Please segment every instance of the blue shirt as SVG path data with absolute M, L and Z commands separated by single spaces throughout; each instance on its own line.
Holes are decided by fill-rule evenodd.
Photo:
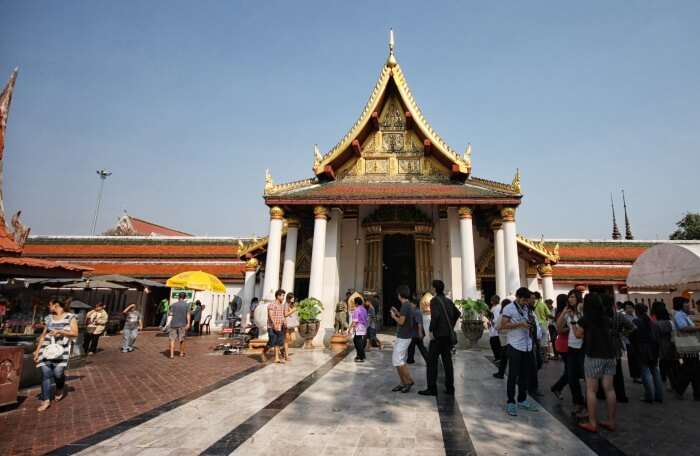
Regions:
M 693 322 L 692 322 L 687 314 L 682 310 L 677 310 L 674 315 L 674 321 L 676 325 L 677 329 L 680 329 L 693 326 Z

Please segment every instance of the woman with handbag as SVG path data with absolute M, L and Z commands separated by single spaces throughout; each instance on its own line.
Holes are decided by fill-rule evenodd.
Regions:
M 49 302 L 49 314 L 45 319 L 44 329 L 37 342 L 37 348 L 34 353 L 34 360 L 42 373 L 41 396 L 42 403 L 37 410 L 41 413 L 51 406 L 51 381 L 55 381 L 56 389 L 54 399 L 57 403 L 64 397 L 65 377 L 64 371 L 67 366 L 70 355 L 73 338 L 78 337 L 78 329 L 76 316 L 66 311 L 60 301 L 53 299 Z
M 555 339 L 555 353 L 560 356 L 564 367 L 561 377 L 558 380 L 549 390 L 557 397 L 558 401 L 563 399 L 562 392 L 566 385 L 567 386 L 569 381 L 568 376 L 566 357 L 568 350 L 568 329 L 564 328 L 566 330 L 562 332 L 557 331 Z M 557 304 L 555 314 L 555 321 L 558 320 L 565 308 L 566 310 L 568 298 L 566 294 L 559 294 L 557 297 Z
M 583 339 L 576 336 L 575 330 L 582 315 L 579 308 L 582 300 L 579 292 L 572 288 L 567 295 L 567 306 L 557 320 L 557 327 L 560 334 L 567 333 L 567 354 L 565 358 L 568 383 L 571 392 L 574 405 L 574 414 L 580 418 L 586 416 L 586 407 L 580 383 L 580 379 L 583 377 L 585 353 L 583 348 L 584 343 Z
M 289 343 L 296 329 L 299 325 L 299 319 L 297 314 L 297 310 L 295 306 L 295 295 L 290 291 L 286 296 L 286 300 L 284 312 L 285 320 L 285 336 L 283 350 L 284 348 L 284 360 L 288 362 L 289 358 L 288 355 Z

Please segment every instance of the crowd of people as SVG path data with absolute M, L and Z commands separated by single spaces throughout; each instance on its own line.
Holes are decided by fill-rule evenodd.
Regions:
M 622 359 L 626 352 L 630 375 L 634 383 L 642 384 L 641 401 L 651 404 L 663 402 L 665 389 L 674 393 L 676 399 L 682 399 L 688 386 L 692 384 L 694 400 L 700 401 L 700 361 L 698 356 L 697 337 L 686 339 L 694 342 L 684 343 L 682 337 L 699 331 L 690 318 L 690 303 L 686 297 L 673 298 L 673 316 L 662 301 L 653 302 L 650 311 L 645 303 L 615 303 L 610 295 L 594 293 L 583 294 L 577 290 L 557 296 L 556 307 L 552 309 L 552 302 L 544 302 L 539 293 L 520 287 L 514 297 L 502 300 L 497 295 L 492 299 L 488 318 L 489 340 L 498 368 L 494 378 L 503 379 L 507 371 L 507 385 L 506 414 L 516 416 L 519 410 L 537 411 L 537 406 L 527 398 L 544 396 L 538 386 L 538 371 L 548 359 L 559 359 L 562 363 L 562 374 L 549 390 L 560 400 L 564 399 L 563 392 L 568 386 L 573 407 L 572 413 L 581 429 L 596 433 L 600 427 L 614 431 L 617 404 L 629 402 L 622 369 Z M 597 414 L 597 400 L 606 400 L 607 418 L 599 421 Z M 580 387 L 583 378 L 585 388 Z

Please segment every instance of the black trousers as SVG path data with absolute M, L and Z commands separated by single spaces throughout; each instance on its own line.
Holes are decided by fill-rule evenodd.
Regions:
M 432 391 L 437 391 L 438 358 L 441 358 L 445 376 L 445 387 L 448 392 L 454 391 L 454 373 L 453 368 L 450 338 L 449 336 L 446 337 L 438 337 L 430 342 L 427 361 L 427 388 Z
M 558 353 L 561 357 L 564 368 L 562 374 L 558 380 L 550 389 L 553 392 L 559 392 L 563 391 L 564 387 L 568 385 L 568 372 L 566 358 L 568 354 L 567 352 Z
M 508 361 L 507 398 L 507 403 L 515 403 L 515 389 L 517 384 L 518 390 L 517 401 L 521 402 L 525 401 L 527 397 L 527 392 L 530 381 L 530 371 L 535 365 L 533 361 L 534 357 L 532 351 L 525 352 L 517 350 L 510 345 L 507 347 Z
M 630 373 L 631 379 L 641 379 L 641 367 L 638 354 L 635 349 L 632 345 L 628 344 L 626 347 L 628 362 L 628 366 Z
M 494 357 L 495 361 L 497 362 L 501 359 L 502 355 L 502 347 L 500 342 L 500 338 L 497 336 L 492 336 L 489 340 L 490 346 L 492 350 Z
M 539 345 L 535 344 L 531 353 L 531 365 L 529 371 L 528 392 L 532 395 L 539 390 L 538 376 L 539 364 L 538 355 Z
M 580 380 L 583 376 L 585 353 L 582 349 L 576 349 L 569 346 L 566 358 L 567 367 L 568 383 L 572 396 L 574 405 L 585 405 L 581 387 Z
M 678 390 L 679 375 L 681 366 L 679 360 L 667 359 L 660 359 L 659 362 L 660 373 L 663 381 L 668 378 L 670 385 L 674 391 Z
M 97 352 L 98 343 L 100 338 L 101 334 L 97 334 L 85 333 L 84 335 L 83 348 L 86 354 L 90 352 L 95 353 Z
M 355 347 L 356 353 L 356 359 L 365 360 L 365 354 L 366 336 L 362 335 L 355 335 L 353 338 L 353 342 Z
M 500 356 L 498 375 L 503 376 L 505 375 L 506 369 L 508 365 L 508 347 L 510 347 L 506 344 L 505 346 L 502 346 L 501 353 L 501 358 Z
M 418 337 L 413 337 L 407 351 L 407 363 L 411 364 L 415 362 L 414 355 L 415 357 L 415 350 L 417 347 L 421 354 L 427 365 L 429 355 L 428 351 L 424 345 L 422 338 Z
M 682 362 L 679 372 L 677 383 L 677 393 L 683 395 L 689 384 L 692 385 L 693 391 L 693 397 L 696 399 L 700 399 L 700 358 L 683 357 L 681 362 Z

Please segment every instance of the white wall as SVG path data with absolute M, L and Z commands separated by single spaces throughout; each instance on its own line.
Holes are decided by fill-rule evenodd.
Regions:
M 463 295 L 461 280 L 461 245 L 459 229 L 459 218 L 455 206 L 448 208 L 448 226 L 450 246 L 449 245 L 450 259 L 450 265 L 451 289 L 445 291 L 450 292 L 452 300 L 462 299 Z

